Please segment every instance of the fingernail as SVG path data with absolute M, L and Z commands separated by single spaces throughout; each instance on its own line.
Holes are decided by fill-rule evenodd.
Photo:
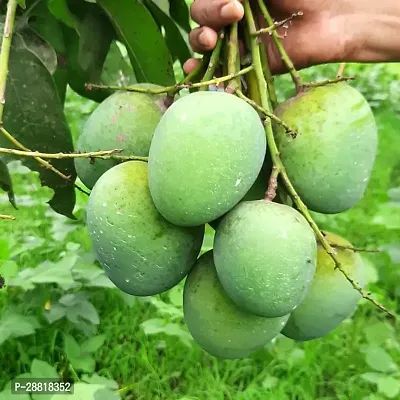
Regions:
M 230 2 L 222 7 L 220 14 L 223 19 L 235 20 L 242 16 L 244 11 L 242 4 L 238 1 L 237 0 Z
M 210 46 L 212 38 L 207 30 L 203 30 L 205 31 L 201 32 L 198 38 L 200 43 L 204 46 Z

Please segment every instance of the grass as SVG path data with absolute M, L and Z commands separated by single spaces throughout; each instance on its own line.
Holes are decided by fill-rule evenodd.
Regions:
M 127 399 L 144 400 L 163 399 L 190 400 L 198 399 L 227 400 L 280 400 L 377 399 L 381 397 L 367 397 L 374 393 L 376 387 L 362 380 L 359 375 L 372 371 L 364 352 L 369 344 L 367 328 L 385 317 L 364 301 L 354 316 L 325 338 L 301 344 L 280 337 L 269 346 L 245 360 L 233 361 L 222 361 L 209 356 L 194 344 L 189 347 L 176 337 L 163 333 L 147 335 L 140 325 L 152 318 L 170 319 L 151 303 L 136 300 L 129 306 L 119 292 L 111 289 L 91 289 L 87 291 L 101 318 L 99 332 L 106 336 L 105 344 L 96 354 L 96 373 L 116 380 Z M 80 219 L 76 224 L 57 217 L 45 205 L 51 194 L 49 190 L 40 188 L 35 174 L 27 173 L 20 167 L 14 167 L 14 178 L 19 211 L 12 209 L 6 202 L 5 196 L 0 197 L 2 212 L 17 215 L 16 222 L 0 221 L 0 259 L 13 258 L 21 269 L 35 266 L 46 260 L 56 261 L 71 243 L 77 243 L 86 251 L 90 251 L 90 242 L 84 222 L 85 195 L 79 194 L 77 212 Z M 400 230 L 392 230 L 372 222 L 375 216 L 388 201 L 388 189 L 399 184 L 392 172 L 397 166 L 400 143 L 400 122 L 392 111 L 379 110 L 376 114 L 380 132 L 379 152 L 372 178 L 365 197 L 354 209 L 336 216 L 316 216 L 322 228 L 342 235 L 359 247 L 375 247 L 390 243 L 400 243 Z M 32 359 L 37 358 L 47 361 L 61 370 L 69 367 L 63 350 L 62 335 L 69 332 L 80 338 L 82 334 L 72 325 L 61 321 L 51 325 L 42 322 L 44 326 L 37 334 L 16 340 L 9 340 L 0 346 L 0 388 L 10 379 L 28 370 Z M 386 252 L 368 257 L 378 271 L 380 279 L 371 285 L 374 293 L 391 308 L 398 308 L 398 299 L 395 295 L 396 285 L 396 267 Z M 85 118 L 93 108 L 90 103 L 83 103 L 71 95 L 66 108 L 75 138 Z M 50 286 L 31 296 L 38 304 L 32 306 L 29 312 L 42 313 L 45 302 L 52 297 L 53 290 Z M 0 315 L 9 303 L 18 301 L 29 303 L 30 299 L 10 290 L 0 292 Z M 381 345 L 391 354 L 394 361 L 400 366 L 400 353 L 389 340 Z

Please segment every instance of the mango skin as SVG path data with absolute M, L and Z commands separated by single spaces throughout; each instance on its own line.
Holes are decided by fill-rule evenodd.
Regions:
M 292 183 L 305 204 L 312 210 L 319 213 L 332 214 L 343 212 L 355 206 L 365 193 L 376 157 L 378 139 L 377 128 L 373 113 L 366 100 L 358 91 L 345 83 L 339 83 L 311 89 L 280 105 L 274 113 L 298 132 L 298 136 L 294 139 L 287 135 L 281 127 L 277 127 L 277 143 L 282 159 Z
M 289 320 L 282 333 L 289 338 L 300 341 L 307 341 L 322 337 L 326 335 L 337 327 L 344 320 L 354 312 L 361 297 L 361 296 L 351 285 L 339 270 L 335 270 L 335 265 L 333 261 L 323 248 L 318 244 L 317 266 L 314 278 L 309 291 L 305 299 L 290 316 Z M 345 271 L 363 287 L 364 282 L 364 269 L 362 260 L 359 254 L 352 251 L 337 248 L 337 255 Z M 350 242 L 332 233 L 325 232 L 328 242 L 334 244 L 345 246 L 351 246 Z
M 121 92 L 117 91 L 101 103 L 94 111 L 85 124 L 76 146 L 77 152 L 90 152 L 103 150 L 124 149 L 119 155 L 148 156 L 152 138 L 157 125 L 166 109 L 163 98 L 159 95 L 133 92 Z M 75 165 L 79 178 L 90 190 L 102 174 L 119 162 L 115 160 L 107 160 L 95 159 L 94 164 L 88 159 L 75 159 Z M 159 88 L 159 86 L 148 84 L 136 84 L 135 87 L 152 88 Z
M 262 167 L 266 151 L 266 140 L 263 125 L 256 111 L 247 103 L 233 95 L 222 92 L 196 92 L 177 100 L 163 116 L 154 134 L 149 154 L 149 185 L 152 197 L 157 209 L 168 221 L 181 226 L 196 226 L 212 221 L 227 212 L 241 200 L 254 183 Z
M 111 280 L 118 288 L 129 294 L 137 296 L 149 296 L 161 293 L 177 285 L 187 274 L 196 261 L 202 245 L 204 234 L 204 226 L 192 228 L 177 227 L 165 220 L 157 211 L 152 202 L 148 187 L 147 163 L 138 161 L 130 161 L 115 166 L 102 175 L 92 190 L 87 207 L 87 223 L 94 250 L 100 263 Z
M 269 343 L 272 339 L 278 335 L 288 320 L 288 316 L 277 318 L 264 318 L 243 311 L 235 305 L 223 289 L 218 279 L 213 260 L 212 250 L 205 253 L 200 257 L 185 281 L 183 303 L 185 321 L 191 334 L 197 343 L 206 351 L 213 356 L 224 359 L 232 359 L 245 358 L 253 352 Z
M 226 215 L 217 230 L 214 240 L 214 259 L 218 275 L 222 285 L 227 293 L 237 305 L 244 310 L 260 316 L 272 318 L 283 316 L 292 312 L 304 299 L 311 284 L 316 266 L 317 246 L 315 237 L 313 232 L 304 218 L 297 210 L 285 205 L 263 201 L 242 202 Z

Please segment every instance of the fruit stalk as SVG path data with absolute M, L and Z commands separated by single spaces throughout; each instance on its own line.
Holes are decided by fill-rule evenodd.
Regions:
M 9 62 L 14 26 L 16 14 L 17 4 L 17 0 L 9 0 L 8 3 L 2 42 L 0 57 L 0 124 L 2 124 L 4 110 L 5 104 L 5 97 Z
M 25 152 L 31 152 L 33 151 L 26 147 L 20 142 L 10 133 L 1 125 L 0 131 L 13 145 Z M 65 180 L 72 183 L 71 178 L 67 176 L 61 172 L 48 162 L 41 158 L 37 156 L 33 156 L 34 159 L 45 168 L 49 169 Z M 73 183 L 76 188 L 81 192 L 87 195 L 90 194 L 75 183 Z
M 271 175 L 272 187 L 266 192 L 266 200 L 269 201 L 271 196 L 268 192 L 273 193 L 277 177 L 280 175 L 290 196 L 297 207 L 312 228 L 319 242 L 335 263 L 335 269 L 339 270 L 351 284 L 355 290 L 359 292 L 361 296 L 372 303 L 382 311 L 383 311 L 395 319 L 395 315 L 384 306 L 370 296 L 370 294 L 364 291 L 360 285 L 352 279 L 344 269 L 334 250 L 327 241 L 312 217 L 307 207 L 303 202 L 292 185 L 282 161 L 276 144 L 271 123 L 267 123 L 265 127 L 268 145 L 273 163 L 274 168 Z M 251 44 L 251 50 L 253 61 L 253 65 L 259 86 L 259 90 L 261 94 L 266 94 L 266 82 L 264 78 L 260 54 L 260 50 L 257 41 L 257 36 L 252 35 Z M 250 5 L 249 0 L 245 0 L 244 4 L 245 12 L 245 16 L 250 33 L 256 32 L 256 27 L 255 22 Z M 261 105 L 267 112 L 271 112 L 270 105 L 266 95 L 261 95 Z
M 180 90 L 190 88 L 202 88 L 207 87 L 210 85 L 218 85 L 223 82 L 229 81 L 243 75 L 245 75 L 250 72 L 254 68 L 252 66 L 248 66 L 235 73 L 220 77 L 211 79 L 207 81 L 203 81 L 196 83 L 189 83 L 178 85 L 171 86 L 159 89 L 147 89 L 139 87 L 131 86 L 126 87 L 118 86 L 109 86 L 94 84 L 87 84 L 87 88 L 90 90 L 95 88 L 112 90 L 117 91 L 128 91 L 141 93 L 156 94 L 160 94 L 172 92 L 177 92 Z
M 219 62 L 223 43 L 225 34 L 222 31 L 219 35 L 217 43 L 211 55 L 209 63 L 207 69 L 201 82 L 204 83 L 212 79 Z M 204 86 L 200 87 L 200 91 L 206 91 L 209 85 Z
M 229 39 L 227 44 L 228 50 L 228 63 L 227 68 L 228 74 L 235 74 L 237 71 L 237 63 L 239 55 L 238 40 L 238 22 L 231 24 Z M 226 91 L 230 93 L 234 93 L 236 89 L 240 87 L 240 78 L 236 78 L 231 80 L 228 85 Z
M 39 157 L 45 159 L 72 159 L 79 158 L 100 159 L 107 160 L 111 159 L 123 161 L 142 161 L 147 162 L 148 157 L 142 157 L 130 155 L 125 156 L 114 154 L 121 152 L 121 149 L 108 150 L 95 152 L 81 153 L 43 153 L 35 151 L 27 151 L 4 148 L 0 147 L 0 154 L 8 154 L 25 157 Z
M 261 41 L 261 43 L 259 43 L 260 53 L 262 61 L 264 77 L 265 77 L 267 84 L 268 92 L 268 96 L 273 110 L 275 110 L 278 105 L 278 102 L 276 93 L 274 85 L 274 79 L 270 70 L 268 56 L 264 45 Z
M 272 30 L 271 33 L 274 42 L 277 48 L 282 60 L 286 66 L 290 74 L 295 85 L 297 91 L 299 92 L 303 86 L 303 82 L 301 76 L 294 66 L 294 65 L 287 53 L 284 47 L 276 30 Z M 258 0 L 258 4 L 261 11 L 268 26 L 272 28 L 275 24 L 263 0 Z M 301 11 L 296 14 L 299 16 L 304 14 Z

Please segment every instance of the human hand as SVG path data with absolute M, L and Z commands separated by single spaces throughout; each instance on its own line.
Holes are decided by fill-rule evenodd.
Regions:
M 373 62 L 400 61 L 400 5 L 397 0 L 381 0 L 375 3 L 368 0 L 269 0 L 267 5 L 274 19 L 279 21 L 298 11 L 302 11 L 304 16 L 294 19 L 283 40 L 284 46 L 295 66 L 299 69 L 313 65 L 342 61 L 353 62 Z M 217 31 L 225 26 L 242 19 L 244 14 L 242 0 L 195 0 L 191 8 L 192 19 L 201 26 L 190 33 L 190 42 L 194 51 L 201 53 L 209 51 L 215 47 L 217 39 Z M 285 68 L 278 52 L 269 35 L 264 35 L 263 39 L 267 50 L 271 69 L 273 73 L 285 72 Z M 197 64 L 197 60 L 191 59 L 184 65 L 185 72 L 190 72 Z M 258 16 L 261 25 L 263 16 Z M 281 28 L 278 32 L 282 33 L 285 28 Z

